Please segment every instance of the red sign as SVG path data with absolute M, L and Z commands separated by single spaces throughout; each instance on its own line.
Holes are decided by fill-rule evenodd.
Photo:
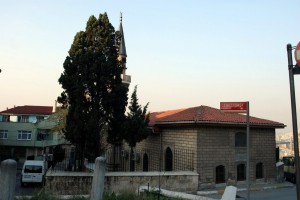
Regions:
M 238 111 L 236 112 L 242 111 L 246 111 L 247 109 L 247 102 L 220 102 L 220 110 L 227 111 Z
M 298 65 L 300 66 L 300 43 L 299 41 L 298 46 L 297 44 L 294 54 L 295 52 L 295 59 Z

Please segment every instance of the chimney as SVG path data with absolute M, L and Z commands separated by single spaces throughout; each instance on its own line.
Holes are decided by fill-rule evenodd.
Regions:
M 52 113 L 55 113 L 57 110 L 57 100 L 55 100 L 53 108 Z

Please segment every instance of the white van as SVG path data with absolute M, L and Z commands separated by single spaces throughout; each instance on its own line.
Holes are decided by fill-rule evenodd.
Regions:
M 44 176 L 45 172 L 45 168 L 44 161 L 32 160 L 26 160 L 23 166 L 21 174 L 21 186 L 24 186 L 26 182 L 27 183 L 38 183 L 43 184 Z

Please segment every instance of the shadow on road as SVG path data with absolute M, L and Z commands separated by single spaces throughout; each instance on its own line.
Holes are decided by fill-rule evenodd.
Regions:
M 32 196 L 40 192 L 42 188 L 42 186 L 38 184 L 27 184 L 23 187 L 21 187 L 20 179 L 21 177 L 21 170 L 18 169 L 17 172 L 16 179 L 15 196 Z

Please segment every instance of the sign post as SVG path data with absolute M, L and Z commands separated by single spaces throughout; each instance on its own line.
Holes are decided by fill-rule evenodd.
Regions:
M 220 102 L 220 110 L 224 112 L 231 112 L 242 113 L 246 113 L 246 118 L 247 136 L 247 160 L 246 175 L 247 193 L 247 200 L 250 200 L 250 116 L 249 105 L 249 101 L 245 102 Z
M 296 47 L 295 50 L 294 54 L 297 65 L 300 66 L 300 42 L 299 42 Z

